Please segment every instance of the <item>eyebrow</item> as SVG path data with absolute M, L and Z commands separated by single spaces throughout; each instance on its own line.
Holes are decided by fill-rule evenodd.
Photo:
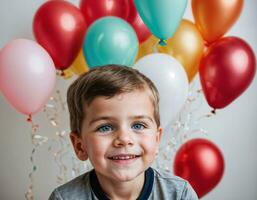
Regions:
M 151 122 L 155 122 L 153 120 L 150 116 L 144 115 L 139 115 L 137 116 L 133 116 L 129 118 L 132 119 L 147 119 L 151 121 Z
M 89 123 L 89 125 L 91 125 L 96 122 L 102 120 L 114 120 L 114 118 L 113 117 L 105 116 L 101 116 L 103 117 L 98 117 L 94 119 L 92 119 Z
M 101 116 L 103 117 L 98 117 L 94 119 L 92 119 L 89 123 L 89 125 L 91 125 L 96 122 L 102 120 L 115 120 L 115 118 L 107 116 Z M 153 119 L 149 116 L 145 115 L 139 115 L 135 116 L 129 117 L 129 119 L 138 119 L 136 120 L 143 119 L 147 119 L 151 121 L 153 123 L 154 123 Z

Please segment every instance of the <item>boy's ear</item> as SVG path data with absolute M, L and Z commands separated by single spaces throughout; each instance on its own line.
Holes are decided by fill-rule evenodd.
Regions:
M 163 131 L 162 127 L 159 126 L 157 129 L 156 142 L 157 140 L 156 153 L 155 151 L 157 157 L 157 154 L 158 156 L 160 141 L 161 143 L 161 139 L 163 132 Z
M 163 133 L 163 129 L 160 125 L 157 129 L 157 134 L 156 139 L 159 146 L 161 139 Z
M 72 132 L 70 134 L 70 138 L 73 145 L 74 150 L 78 158 L 83 161 L 87 160 L 88 158 L 87 152 L 83 142 L 82 141 L 81 137 L 77 136 L 77 134 Z

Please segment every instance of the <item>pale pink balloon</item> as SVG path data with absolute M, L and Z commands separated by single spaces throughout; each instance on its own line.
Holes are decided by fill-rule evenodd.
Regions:
M 55 67 L 53 62 L 51 58 L 46 51 L 40 45 L 33 41 L 26 39 L 17 39 L 8 43 L 0 52 L 0 85 L 1 91 L 6 98 L 19 112 L 29 115 L 39 112 L 42 108 L 47 102 L 54 89 L 56 81 L 56 76 Z

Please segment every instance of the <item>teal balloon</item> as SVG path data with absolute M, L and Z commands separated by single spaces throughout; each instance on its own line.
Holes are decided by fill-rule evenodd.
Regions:
M 91 25 L 87 31 L 83 44 L 83 52 L 87 62 L 89 68 L 92 68 L 109 64 L 118 64 L 122 65 L 131 66 L 134 64 L 138 51 L 139 42 L 136 34 L 133 28 L 125 21 L 120 18 L 116 17 L 103 17 L 96 21 Z
M 143 21 L 151 32 L 157 37 L 161 40 L 159 45 L 165 45 L 164 39 L 165 40 L 171 37 L 175 32 L 179 25 L 185 11 L 186 6 L 187 4 L 187 0 L 134 0 L 137 10 Z

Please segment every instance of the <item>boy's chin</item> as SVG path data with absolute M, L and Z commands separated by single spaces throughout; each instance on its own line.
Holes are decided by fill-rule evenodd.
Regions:
M 129 182 L 135 180 L 137 181 L 144 180 L 145 172 L 150 166 L 151 162 L 147 163 L 140 159 L 137 160 L 131 163 L 118 163 L 111 161 L 107 162 L 106 166 L 97 165 L 93 165 L 97 175 L 97 177 L 103 180 L 117 182 Z
M 142 170 L 133 170 L 129 169 L 131 170 L 117 170 L 110 172 L 109 172 L 107 176 L 108 176 L 110 180 L 111 179 L 116 182 L 129 182 L 139 178 L 143 178 L 141 176 L 145 177 L 144 176 L 144 172 L 146 171 Z

